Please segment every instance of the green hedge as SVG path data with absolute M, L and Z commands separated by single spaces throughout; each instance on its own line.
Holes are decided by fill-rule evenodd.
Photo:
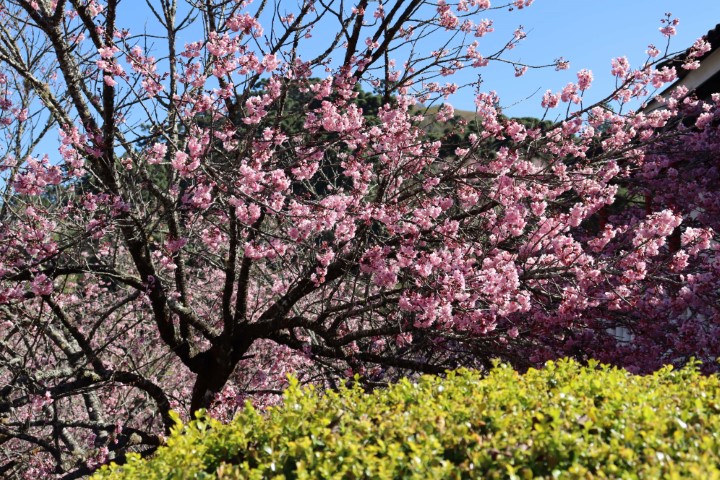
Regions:
M 720 479 L 720 383 L 717 376 L 701 376 L 694 365 L 678 371 L 668 367 L 651 376 L 636 376 L 619 369 L 594 365 L 585 368 L 572 361 L 560 361 L 522 375 L 500 364 L 485 378 L 471 371 L 450 372 L 445 379 L 428 376 L 367 394 L 356 388 L 322 393 L 293 383 L 285 395 L 284 406 L 262 413 L 249 406 L 228 426 L 207 418 L 179 427 L 149 462 L 133 456 L 125 465 L 102 469 L 94 478 L 160 479 L 361 478 L 684 478 Z

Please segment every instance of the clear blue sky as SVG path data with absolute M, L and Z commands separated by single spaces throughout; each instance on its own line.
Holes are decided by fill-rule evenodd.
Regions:
M 478 72 L 483 75 L 482 91 L 497 90 L 506 114 L 513 116 L 542 116 L 543 110 L 540 106 L 541 95 L 548 89 L 558 90 L 571 81 L 576 80 L 576 72 L 584 67 L 592 70 L 595 77 L 592 89 L 586 93 L 586 100 L 600 100 L 614 88 L 614 78 L 610 76 L 610 60 L 615 57 L 626 55 L 634 67 L 645 60 L 647 45 L 652 43 L 662 50 L 666 44 L 666 38 L 659 33 L 660 21 L 666 11 L 680 19 L 677 35 L 671 39 L 671 51 L 683 50 L 720 22 L 720 0 L 536 0 L 531 7 L 520 10 L 491 10 L 479 15 L 477 19 L 488 18 L 494 20 L 495 32 L 480 39 L 479 51 L 486 55 L 493 53 L 505 43 L 519 25 L 523 25 L 529 37 L 507 54 L 506 58 L 532 64 L 546 64 L 561 56 L 572 62 L 569 71 L 557 72 L 552 68 L 528 71 L 522 78 L 515 78 L 512 66 L 497 64 L 474 70 L 453 81 L 460 84 L 476 81 Z M 121 4 L 119 24 L 128 26 L 135 33 L 142 31 L 146 20 L 152 33 L 155 20 L 138 18 L 130 0 Z M 336 32 L 323 32 L 321 23 L 313 32 L 313 38 L 305 42 L 301 49 L 307 52 L 326 48 L 327 42 Z M 456 108 L 470 110 L 474 109 L 472 90 L 468 89 L 449 100 Z M 182 34 L 180 42 L 200 40 L 203 30 L 198 24 Z M 295 0 L 282 0 L 280 5 L 289 12 L 298 9 Z M 491 0 L 494 8 L 511 0 Z M 269 19 L 262 19 L 266 30 L 270 28 Z M 256 2 L 250 5 L 250 13 L 256 9 Z
M 587 99 L 599 99 L 613 89 L 614 80 L 610 75 L 610 59 L 624 54 L 634 66 L 644 61 L 647 45 L 651 43 L 662 49 L 666 40 L 659 32 L 660 20 L 667 11 L 680 19 L 677 35 L 671 39 L 671 51 L 683 50 L 720 22 L 720 0 L 536 0 L 530 8 L 511 12 L 488 12 L 488 17 L 494 19 L 496 30 L 492 35 L 504 40 L 521 23 L 529 36 L 521 45 L 509 53 L 508 58 L 535 64 L 541 64 L 561 56 L 571 61 L 570 70 L 558 73 L 554 69 L 530 70 L 521 78 L 514 78 L 512 67 L 500 65 L 489 67 L 483 75 L 484 90 L 497 90 L 506 113 L 511 116 L 541 116 L 540 98 L 547 89 L 558 90 L 570 81 L 576 80 L 575 73 L 585 67 L 593 71 L 595 79 Z M 473 109 L 472 96 L 469 92 L 451 100 L 455 108 Z M 540 88 L 539 92 L 529 100 L 521 101 Z
M 583 68 L 590 68 L 595 76 L 593 87 L 586 95 L 586 100 L 601 99 L 613 89 L 614 79 L 609 75 L 611 57 L 626 55 L 634 66 L 646 59 L 645 50 L 650 42 L 663 49 L 665 40 L 659 33 L 660 20 L 667 11 L 680 19 L 678 33 L 672 40 L 671 51 L 684 50 L 696 39 L 720 22 L 720 0 L 536 0 L 531 7 L 510 12 L 506 10 L 492 10 L 480 15 L 479 19 L 487 17 L 494 20 L 496 31 L 480 40 L 480 53 L 490 54 L 509 39 L 517 26 L 523 25 L 529 37 L 506 56 L 510 59 L 532 64 L 546 64 L 561 56 L 572 62 L 569 71 L 557 72 L 552 68 L 528 71 L 522 78 L 515 78 L 511 65 L 496 64 L 477 70 L 455 81 L 459 83 L 475 81 L 478 71 L 483 77 L 482 91 L 496 90 L 507 115 L 516 117 L 529 116 L 542 116 L 543 110 L 540 106 L 541 95 L 548 89 L 557 91 L 570 81 L 574 81 L 576 72 Z M 143 5 L 141 17 L 133 6 L 134 0 L 127 0 L 121 3 L 118 24 L 138 34 L 148 27 L 149 33 L 157 33 L 154 18 L 144 18 L 148 9 Z M 458 109 L 474 110 L 473 92 L 469 88 L 449 100 Z M 49 153 L 52 159 L 58 158 L 56 134 L 52 132 L 35 150 L 40 153 Z M 316 29 L 306 48 L 325 47 L 329 32 Z M 198 24 L 182 34 L 179 43 L 202 39 L 202 26 Z M 287 0 L 288 12 L 296 8 L 295 0 Z M 494 7 L 510 0 L 493 0 Z

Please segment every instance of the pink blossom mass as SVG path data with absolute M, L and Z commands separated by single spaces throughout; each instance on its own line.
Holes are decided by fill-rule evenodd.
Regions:
M 682 26 L 673 15 L 664 16 L 636 62 L 619 52 L 599 70 L 553 55 L 536 64 L 509 57 L 533 39 L 530 27 L 505 30 L 489 19 L 500 9 L 515 14 L 540 7 L 531 0 L 492 2 L 479 0 L 316 2 L 207 1 L 190 7 L 179 0 L 150 0 L 131 4 L 147 22 L 147 30 L 122 24 L 119 0 L 6 0 L 0 3 L 0 443 L 0 474 L 13 478 L 79 478 L 133 450 L 148 455 L 161 445 L 173 424 L 173 410 L 186 420 L 201 408 L 226 421 L 249 401 L 261 409 L 279 402 L 289 374 L 324 389 L 355 381 L 372 389 L 418 373 L 441 373 L 461 366 L 486 370 L 499 358 L 522 370 L 556 358 L 596 359 L 642 373 L 698 358 L 706 372 L 717 370 L 720 351 L 720 169 L 720 95 L 701 97 L 691 88 L 665 89 L 702 64 L 715 46 L 701 37 L 677 58 L 666 45 Z M 501 93 L 485 88 L 481 77 L 499 74 L 517 82 L 542 69 L 569 70 L 570 77 L 531 98 L 543 119 L 513 118 L 502 108 Z M 464 112 L 453 102 L 459 93 L 472 97 L 473 112 Z M 601 78 L 610 79 L 615 89 L 596 93 Z

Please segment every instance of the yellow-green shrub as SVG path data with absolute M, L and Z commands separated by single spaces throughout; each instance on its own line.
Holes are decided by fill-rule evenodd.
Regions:
M 487 377 L 465 370 L 449 373 L 445 379 L 427 376 L 366 394 L 357 388 L 323 393 L 291 383 L 283 406 L 261 413 L 249 406 L 228 426 L 206 418 L 176 428 L 166 445 L 150 461 L 132 457 L 125 465 L 106 468 L 97 474 L 97 478 L 163 479 L 318 478 L 612 478 L 720 478 L 720 383 L 717 376 L 701 376 L 693 366 L 678 371 L 666 368 L 651 376 L 636 376 L 619 369 L 597 366 L 583 367 L 572 361 L 561 361 L 521 375 L 506 366 L 497 366 Z

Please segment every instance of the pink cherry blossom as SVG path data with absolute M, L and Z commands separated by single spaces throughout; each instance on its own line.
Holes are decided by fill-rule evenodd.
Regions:
M 0 342 L 5 345 L 0 370 L 3 448 L 0 470 L 21 477 L 82 476 L 132 450 L 149 456 L 174 425 L 172 409 L 186 421 L 200 408 L 225 421 L 250 402 L 259 410 L 280 403 L 289 373 L 320 388 L 337 386 L 350 374 L 369 386 L 461 366 L 485 368 L 493 357 L 527 368 L 557 357 L 595 358 L 641 372 L 699 357 L 708 372 L 718 369 L 720 301 L 720 177 L 715 159 L 720 148 L 720 94 L 703 99 L 681 84 L 655 98 L 678 78 L 677 64 L 693 68 L 712 48 L 698 39 L 674 67 L 657 47 L 649 47 L 646 62 L 634 69 L 623 55 L 611 60 L 611 91 L 598 92 L 596 105 L 585 93 L 595 81 L 593 72 L 580 68 L 576 82 L 550 84 L 538 103 L 547 114 L 541 121 L 509 117 L 511 100 L 484 88 L 477 75 L 512 74 L 544 66 L 508 52 L 527 37 L 524 29 L 483 19 L 492 7 L 488 0 L 400 3 L 332 10 L 316 2 L 287 7 L 276 20 L 256 13 L 257 3 L 239 2 L 194 11 L 197 23 L 182 29 L 183 14 L 158 22 L 148 6 L 137 5 L 137 14 L 148 19 L 148 33 L 126 29 L 112 2 L 69 2 L 56 17 L 45 14 L 49 3 L 8 2 L 3 25 L 23 56 L 0 56 L 0 124 L 8 149 L 0 159 L 0 182 L 6 186 L 0 211 Z M 474 95 L 473 116 L 453 108 L 466 94 Z M 531 6 L 532 0 L 514 0 L 503 6 L 516 10 Z M 661 27 L 673 34 L 678 22 L 668 15 Z M 488 35 L 508 35 L 492 50 Z M 566 70 L 570 64 L 560 57 L 548 66 Z

